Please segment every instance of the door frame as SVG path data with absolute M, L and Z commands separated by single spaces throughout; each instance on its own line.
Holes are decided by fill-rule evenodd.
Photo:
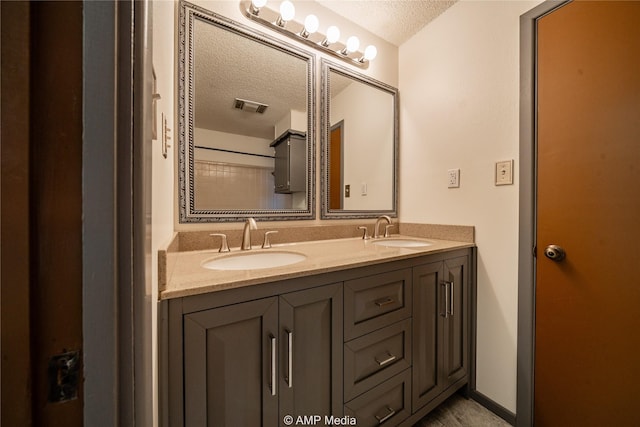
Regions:
M 110 426 L 145 426 L 153 424 L 151 311 L 150 284 L 150 243 L 148 239 L 151 234 L 150 181 L 144 180 L 150 148 L 145 142 L 150 141 L 151 127 L 146 125 L 151 103 L 150 1 L 97 2 L 84 0 L 83 103 L 83 241 L 83 300 L 84 424 Z
M 537 60 L 537 20 L 571 2 L 573 0 L 547 0 L 520 16 L 520 84 L 519 171 L 519 237 L 518 260 L 518 316 L 517 339 L 517 379 L 516 426 L 532 426 L 534 419 L 534 363 L 535 341 L 535 304 L 536 266 L 535 253 L 536 249 L 537 199 Z

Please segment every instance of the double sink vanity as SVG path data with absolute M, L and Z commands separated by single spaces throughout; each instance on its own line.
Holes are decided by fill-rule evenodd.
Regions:
M 228 8 L 227 2 L 200 2 L 208 7 L 219 8 L 223 15 L 181 0 L 178 23 L 178 109 L 177 182 L 179 231 L 158 258 L 161 423 L 166 426 L 398 425 L 411 426 L 457 390 L 473 388 L 476 251 L 472 227 L 391 223 L 398 214 L 398 90 L 361 72 L 295 45 L 229 18 L 250 14 L 250 1 L 241 0 L 240 11 Z M 282 135 L 296 135 L 295 149 L 285 147 Z M 214 231 L 187 231 L 192 223 L 200 230 L 215 222 Z M 267 227 L 296 219 L 293 226 Z M 330 48 L 339 51 L 344 47 L 338 41 Z M 316 163 L 320 164 L 320 178 L 316 177 Z M 301 220 L 317 221 L 301 227 Z M 266 19 L 269 9 L 259 15 Z
M 167 426 L 244 425 L 282 426 L 286 417 L 321 417 L 320 425 L 412 425 L 450 395 L 470 383 L 475 289 L 475 250 L 472 227 L 461 227 L 464 241 L 445 240 L 446 231 L 440 230 L 439 238 L 426 237 L 429 226 L 399 224 L 401 233 L 407 230 L 412 234 L 392 234 L 387 237 L 363 239 L 355 226 L 347 227 L 355 237 L 330 238 L 326 240 L 274 243 L 264 250 L 259 244 L 249 251 L 236 246 L 227 253 L 219 253 L 220 239 L 201 232 L 201 238 L 210 240 L 210 249 L 180 251 L 180 234 L 162 258 L 165 262 L 163 288 L 161 292 L 163 399 Z M 265 230 L 253 230 L 254 241 L 262 242 Z

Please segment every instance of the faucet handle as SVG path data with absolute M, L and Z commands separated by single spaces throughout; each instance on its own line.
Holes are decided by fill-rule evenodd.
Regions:
M 209 235 L 214 237 L 218 236 L 221 237 L 221 245 L 218 252 L 230 252 L 227 241 L 227 237 L 226 234 L 220 233 L 213 233 Z
M 262 246 L 263 249 L 267 249 L 272 247 L 270 242 L 269 235 L 274 234 L 279 232 L 277 230 L 273 230 L 271 231 L 266 231 L 264 235 L 264 238 Z
M 384 237 L 387 238 L 389 237 L 389 229 L 395 226 L 395 224 L 389 224 L 385 225 Z
M 364 240 L 368 240 L 372 238 L 368 235 L 368 230 L 366 226 L 359 226 L 358 229 L 361 230 L 365 230 L 363 231 L 363 235 L 362 239 Z

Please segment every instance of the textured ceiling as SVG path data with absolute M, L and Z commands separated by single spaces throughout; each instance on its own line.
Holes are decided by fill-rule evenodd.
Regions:
M 306 111 L 307 101 L 307 62 L 302 59 L 202 21 L 196 20 L 194 26 L 194 85 L 193 92 L 195 112 L 194 126 L 218 131 L 268 139 L 274 139 L 274 124 L 288 116 L 291 110 Z M 269 105 L 264 114 L 242 111 L 234 108 L 235 97 Z
M 427 24 L 454 4 L 456 0 L 315 0 L 320 4 L 338 14 L 354 22 L 365 29 L 397 46 L 399 46 L 410 38 Z

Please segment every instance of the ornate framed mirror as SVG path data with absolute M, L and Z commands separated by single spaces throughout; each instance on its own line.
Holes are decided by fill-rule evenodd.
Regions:
M 322 219 L 370 218 L 382 215 L 397 216 L 398 160 L 398 93 L 397 89 L 348 68 L 322 59 L 322 99 L 321 150 L 322 184 L 321 215 Z
M 250 216 L 260 220 L 314 219 L 315 215 L 315 131 L 315 58 L 312 54 L 185 1 L 180 3 L 179 33 L 178 144 L 178 186 L 179 222 L 185 223 L 240 221 Z

